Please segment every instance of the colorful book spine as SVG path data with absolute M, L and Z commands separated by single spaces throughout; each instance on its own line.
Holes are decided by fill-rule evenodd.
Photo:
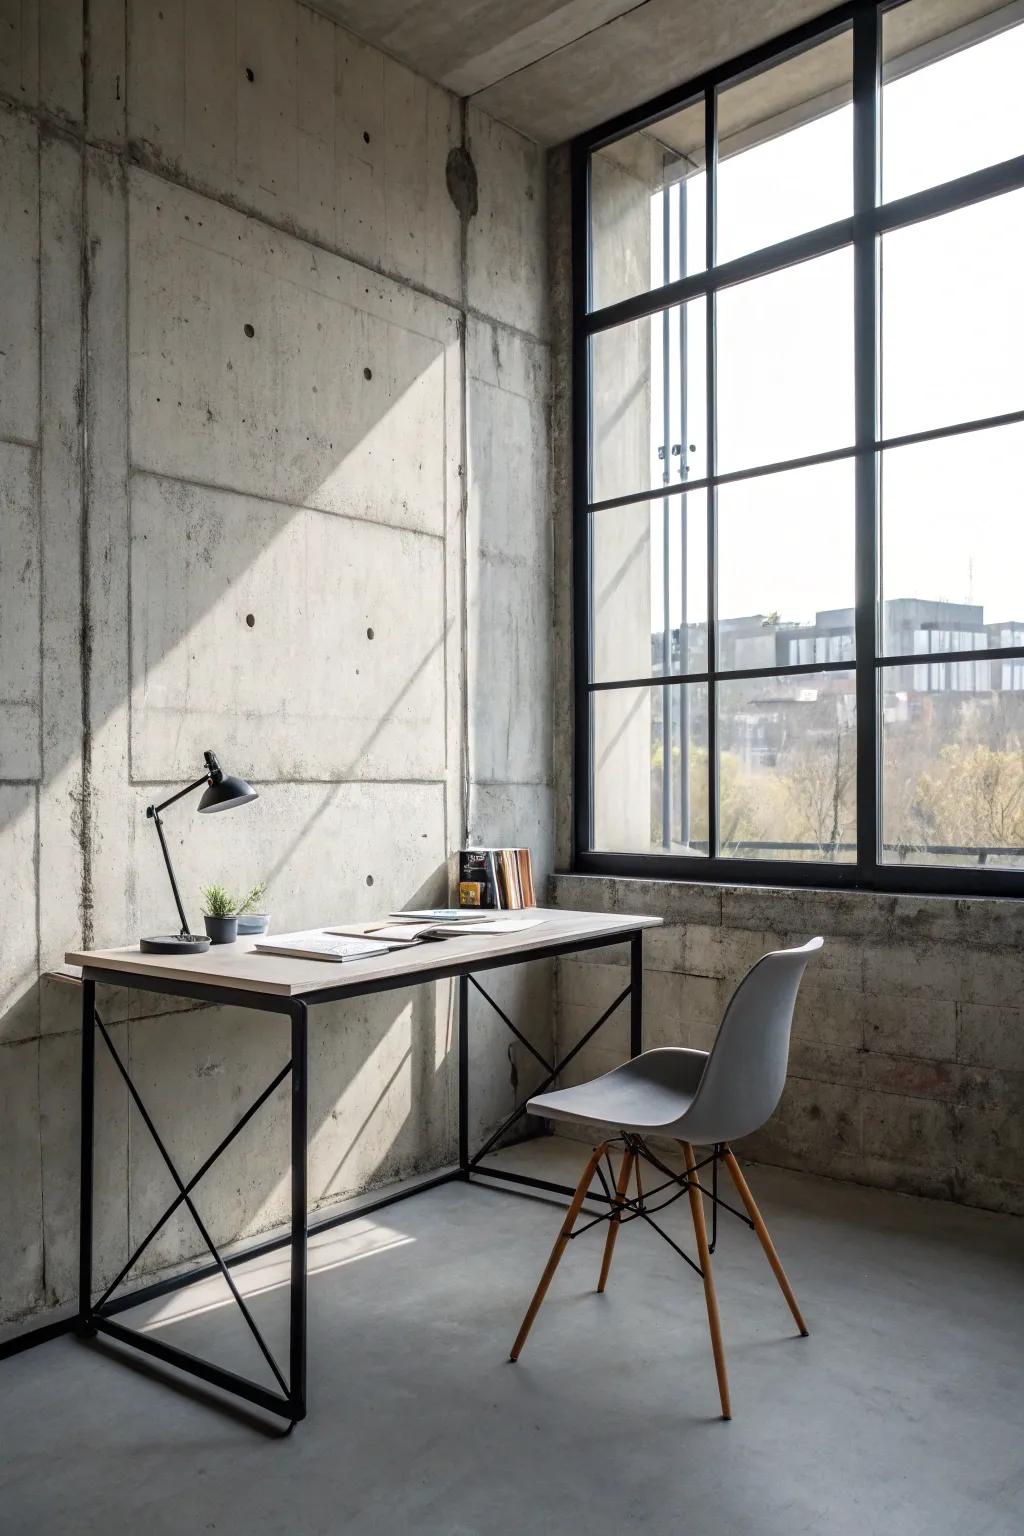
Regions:
M 495 858 L 492 849 L 462 850 L 459 862 L 458 906 L 463 907 L 477 907 L 483 909 L 498 909 L 503 907 Z
M 536 905 L 530 849 L 522 848 L 482 848 L 462 850 L 459 861 L 458 903 L 460 907 L 517 910 Z

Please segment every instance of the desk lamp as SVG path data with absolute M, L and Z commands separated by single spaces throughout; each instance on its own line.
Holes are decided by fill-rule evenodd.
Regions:
M 146 816 L 154 822 L 181 924 L 179 935 L 160 935 L 141 939 L 139 947 L 144 952 L 181 955 L 206 952 L 210 945 L 210 938 L 190 932 L 163 831 L 160 812 L 202 785 L 207 786 L 198 806 L 199 813 L 209 813 L 233 808 L 258 798 L 257 793 L 246 781 L 223 773 L 213 751 L 205 751 L 206 772 L 202 776 L 161 803 L 147 807 Z

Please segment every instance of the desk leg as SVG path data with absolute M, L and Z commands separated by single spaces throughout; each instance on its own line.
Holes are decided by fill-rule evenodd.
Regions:
M 92 1266 L 93 1232 L 95 1029 L 95 982 L 84 979 L 82 987 L 80 1175 L 79 1311 L 76 1326 L 77 1333 L 91 1336 L 95 1331 L 92 1325 Z
M 308 1010 L 304 1002 L 296 1001 L 291 1010 L 291 1234 L 289 1394 L 293 1411 L 293 1423 L 303 1419 L 306 1413 L 307 1226 Z
M 457 1014 L 458 1042 L 458 1121 L 459 1167 L 468 1178 L 469 1170 L 469 996 L 469 979 L 466 975 L 458 977 L 458 1003 Z
M 643 1052 L 643 930 L 635 932 L 630 941 L 630 1055 L 635 1058 Z

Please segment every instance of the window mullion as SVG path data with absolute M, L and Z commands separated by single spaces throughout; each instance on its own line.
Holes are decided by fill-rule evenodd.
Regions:
M 591 297 L 590 226 L 590 156 L 578 145 L 573 147 L 571 169 L 572 345 L 572 436 L 573 560 L 574 774 L 573 838 L 575 857 L 592 847 L 594 815 L 593 711 L 588 682 L 591 675 L 593 624 L 591 577 L 591 527 L 587 507 L 591 496 L 590 341 L 582 323 Z
M 717 494 L 715 483 L 717 464 L 716 441 L 716 294 L 712 286 L 706 301 L 706 459 L 709 484 L 707 494 L 707 664 L 709 676 L 707 685 L 708 815 L 708 858 L 714 860 L 720 856 L 719 819 L 719 787 L 717 733 Z M 716 255 L 716 224 L 718 153 L 717 97 L 715 86 L 709 86 L 705 93 L 706 231 L 706 265 L 709 273 L 713 272 Z
M 878 510 L 878 473 L 876 447 L 879 418 L 879 315 L 880 277 L 877 242 L 873 228 L 873 215 L 879 199 L 880 15 L 873 0 L 859 6 L 854 22 L 853 92 L 854 96 L 854 290 L 856 490 L 856 582 L 857 836 L 859 877 L 864 884 L 873 880 L 879 863 L 879 787 L 876 658 L 877 640 Z
M 671 728 L 672 690 L 670 685 L 662 683 L 662 845 L 666 851 L 671 851 L 672 815 L 672 787 Z M 662 452 L 663 482 L 667 486 L 671 483 L 671 450 L 671 311 L 666 308 L 662 314 Z M 665 677 L 671 672 L 670 607 L 671 554 L 670 543 L 670 503 L 667 499 L 662 502 L 662 672 Z M 668 185 L 662 188 L 662 274 L 664 282 L 668 280 L 671 256 L 671 194 Z M 679 361 L 680 371 L 685 369 L 685 360 L 681 354 Z

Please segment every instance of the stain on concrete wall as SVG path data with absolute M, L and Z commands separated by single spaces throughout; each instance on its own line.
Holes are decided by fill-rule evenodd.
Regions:
M 466 148 L 460 145 L 449 151 L 446 167 L 446 182 L 450 196 L 464 223 L 478 213 L 478 184 L 476 170 L 472 157 Z

